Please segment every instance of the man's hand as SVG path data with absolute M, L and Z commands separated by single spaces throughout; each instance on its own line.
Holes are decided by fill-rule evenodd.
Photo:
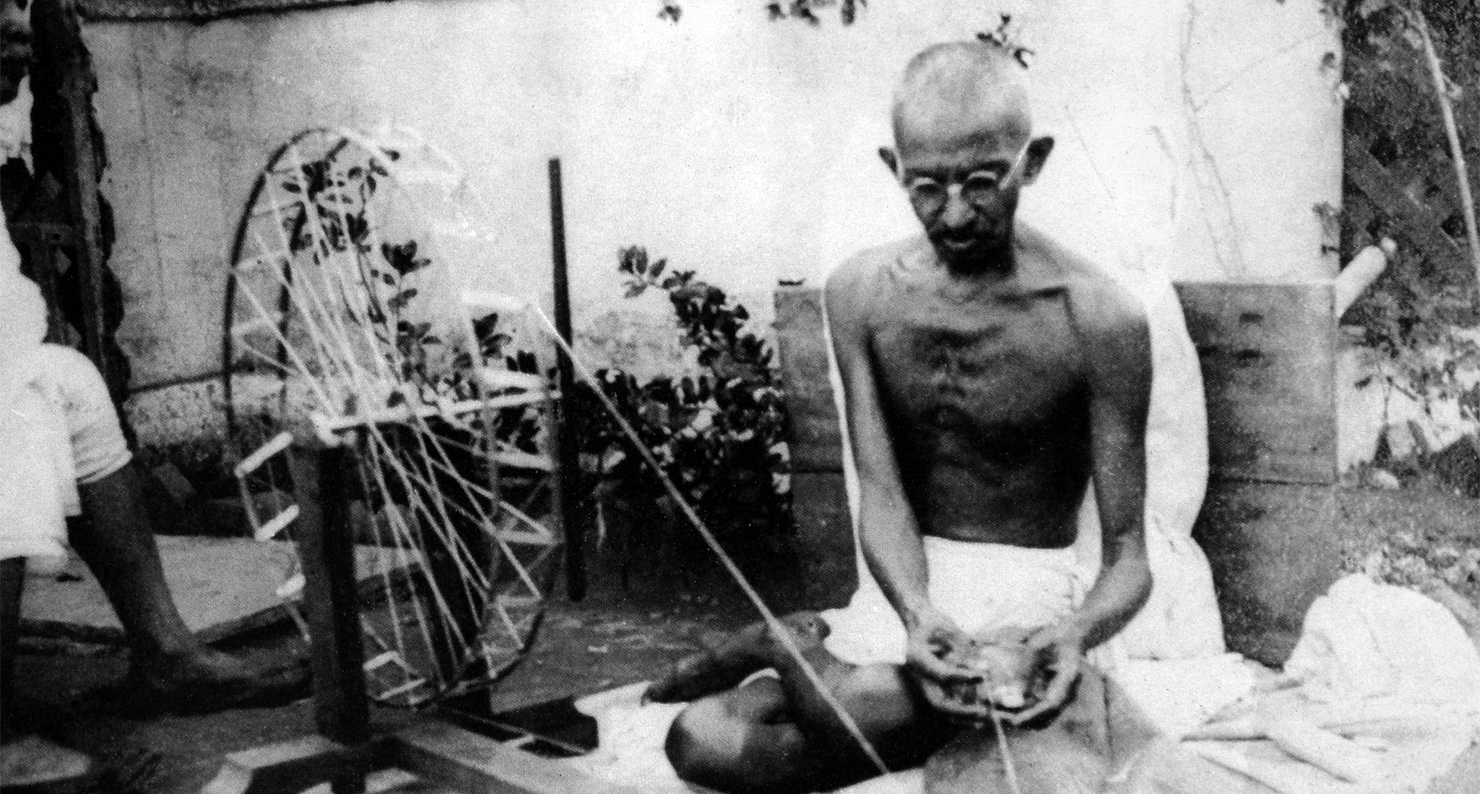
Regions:
M 953 697 L 947 692 L 958 690 L 964 685 L 975 685 L 983 679 L 981 674 L 957 663 L 945 660 L 959 656 L 952 651 L 967 646 L 970 641 L 956 623 L 946 615 L 929 607 L 907 627 L 906 666 L 915 675 L 927 700 L 934 708 L 950 717 L 975 722 L 987 718 L 986 706 L 980 705 L 968 705 L 958 698 Z
M 1024 711 L 1004 716 L 1009 723 L 1016 726 L 1039 727 L 1048 723 L 1066 706 L 1072 697 L 1080 674 L 1085 644 L 1082 634 L 1065 624 L 1041 628 L 1026 641 L 1037 660 L 1037 669 L 1033 677 L 1036 697 L 1029 698 L 1034 704 Z

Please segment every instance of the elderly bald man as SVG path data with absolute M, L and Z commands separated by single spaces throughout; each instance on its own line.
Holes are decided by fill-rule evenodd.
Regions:
M 983 722 L 996 707 L 1018 738 L 1052 757 L 1054 719 L 1072 700 L 1086 653 L 1119 632 L 1143 605 L 1152 587 L 1143 534 L 1146 423 L 1151 381 L 1149 332 L 1139 304 L 1104 272 L 1014 219 L 1021 189 L 1035 180 L 1053 148 L 1052 138 L 1034 136 L 1023 68 L 1004 50 L 988 42 L 933 45 L 910 61 L 892 111 L 896 148 L 879 152 L 906 192 L 925 236 L 861 253 L 838 268 L 826 283 L 825 299 L 860 484 L 859 540 L 870 573 L 846 609 L 787 618 L 790 632 L 891 768 L 915 766 L 957 733 L 962 722 Z M 667 752 L 682 777 L 726 791 L 804 791 L 841 786 L 877 772 L 787 655 L 760 625 L 681 663 L 648 691 L 654 701 L 694 700 L 670 730 Z M 1082 582 L 1073 554 L 1077 510 L 1092 477 L 1103 531 L 1103 565 L 1095 582 Z M 780 677 L 746 676 L 770 666 Z

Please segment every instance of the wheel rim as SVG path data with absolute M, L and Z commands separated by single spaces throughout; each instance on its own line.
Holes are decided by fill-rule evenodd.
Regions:
M 239 486 L 254 531 L 260 539 L 290 539 L 295 512 L 283 459 L 285 432 L 306 424 L 350 441 L 355 449 L 348 528 L 356 533 L 358 573 L 378 595 L 368 600 L 363 616 L 368 694 L 382 703 L 415 707 L 492 683 L 518 662 L 534 637 L 555 570 L 559 536 L 541 516 L 549 501 L 551 395 L 535 361 L 502 358 L 505 347 L 537 344 L 516 298 L 495 321 L 470 319 L 453 263 L 477 265 L 493 256 L 489 239 L 479 226 L 488 215 L 450 159 L 410 134 L 371 138 L 352 133 L 319 129 L 302 133 L 279 149 L 260 173 L 234 239 L 223 332 L 223 371 L 229 451 L 236 453 Z M 293 573 L 278 591 L 292 610 L 301 594 L 301 577 Z

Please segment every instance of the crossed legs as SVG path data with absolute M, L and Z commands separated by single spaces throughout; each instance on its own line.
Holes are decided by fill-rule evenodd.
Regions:
M 674 721 L 665 749 L 680 778 L 726 792 L 804 792 L 839 788 L 879 773 L 800 668 L 762 622 L 737 632 L 722 644 L 682 660 L 648 690 L 648 699 L 663 702 L 693 701 Z M 828 626 L 816 613 L 800 612 L 782 619 L 805 658 L 892 770 L 917 766 L 959 730 L 934 713 L 902 668 L 892 665 L 856 666 L 840 660 L 822 647 Z M 777 677 L 759 677 L 735 689 L 744 678 L 764 668 L 776 669 Z

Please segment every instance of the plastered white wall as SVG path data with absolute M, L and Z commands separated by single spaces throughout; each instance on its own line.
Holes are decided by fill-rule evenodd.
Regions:
M 657 297 L 635 306 L 621 302 L 614 262 L 618 246 L 637 243 L 731 290 L 765 321 L 777 279 L 814 279 L 858 248 L 910 234 L 916 223 L 874 150 L 888 142 L 887 115 L 893 83 L 909 56 L 925 45 L 995 27 L 997 10 L 1012 13 L 1019 40 L 1037 52 L 1032 68 L 1041 129 L 1059 142 L 1043 178 L 1024 198 L 1023 216 L 1086 253 L 1122 267 L 1165 266 L 1178 278 L 1299 281 L 1334 275 L 1335 261 L 1323 256 L 1315 204 L 1340 202 L 1340 108 L 1326 54 L 1339 58 L 1337 29 L 1319 12 L 1320 0 L 1180 1 L 1041 0 L 1016 2 L 872 0 L 851 28 L 826 13 L 821 27 L 768 21 L 760 0 L 688 0 L 679 24 L 659 21 L 656 0 L 399 0 L 377 4 L 192 24 L 93 22 L 84 29 L 101 85 L 95 101 L 111 161 L 105 187 L 119 227 L 112 263 L 124 282 L 128 315 L 120 336 L 140 387 L 215 371 L 228 239 L 254 175 L 273 147 L 301 128 L 316 125 L 370 127 L 386 122 L 415 126 L 459 160 L 494 208 L 489 220 L 523 291 L 545 293 L 550 254 L 544 160 L 562 156 L 578 328 L 615 309 L 661 309 Z

